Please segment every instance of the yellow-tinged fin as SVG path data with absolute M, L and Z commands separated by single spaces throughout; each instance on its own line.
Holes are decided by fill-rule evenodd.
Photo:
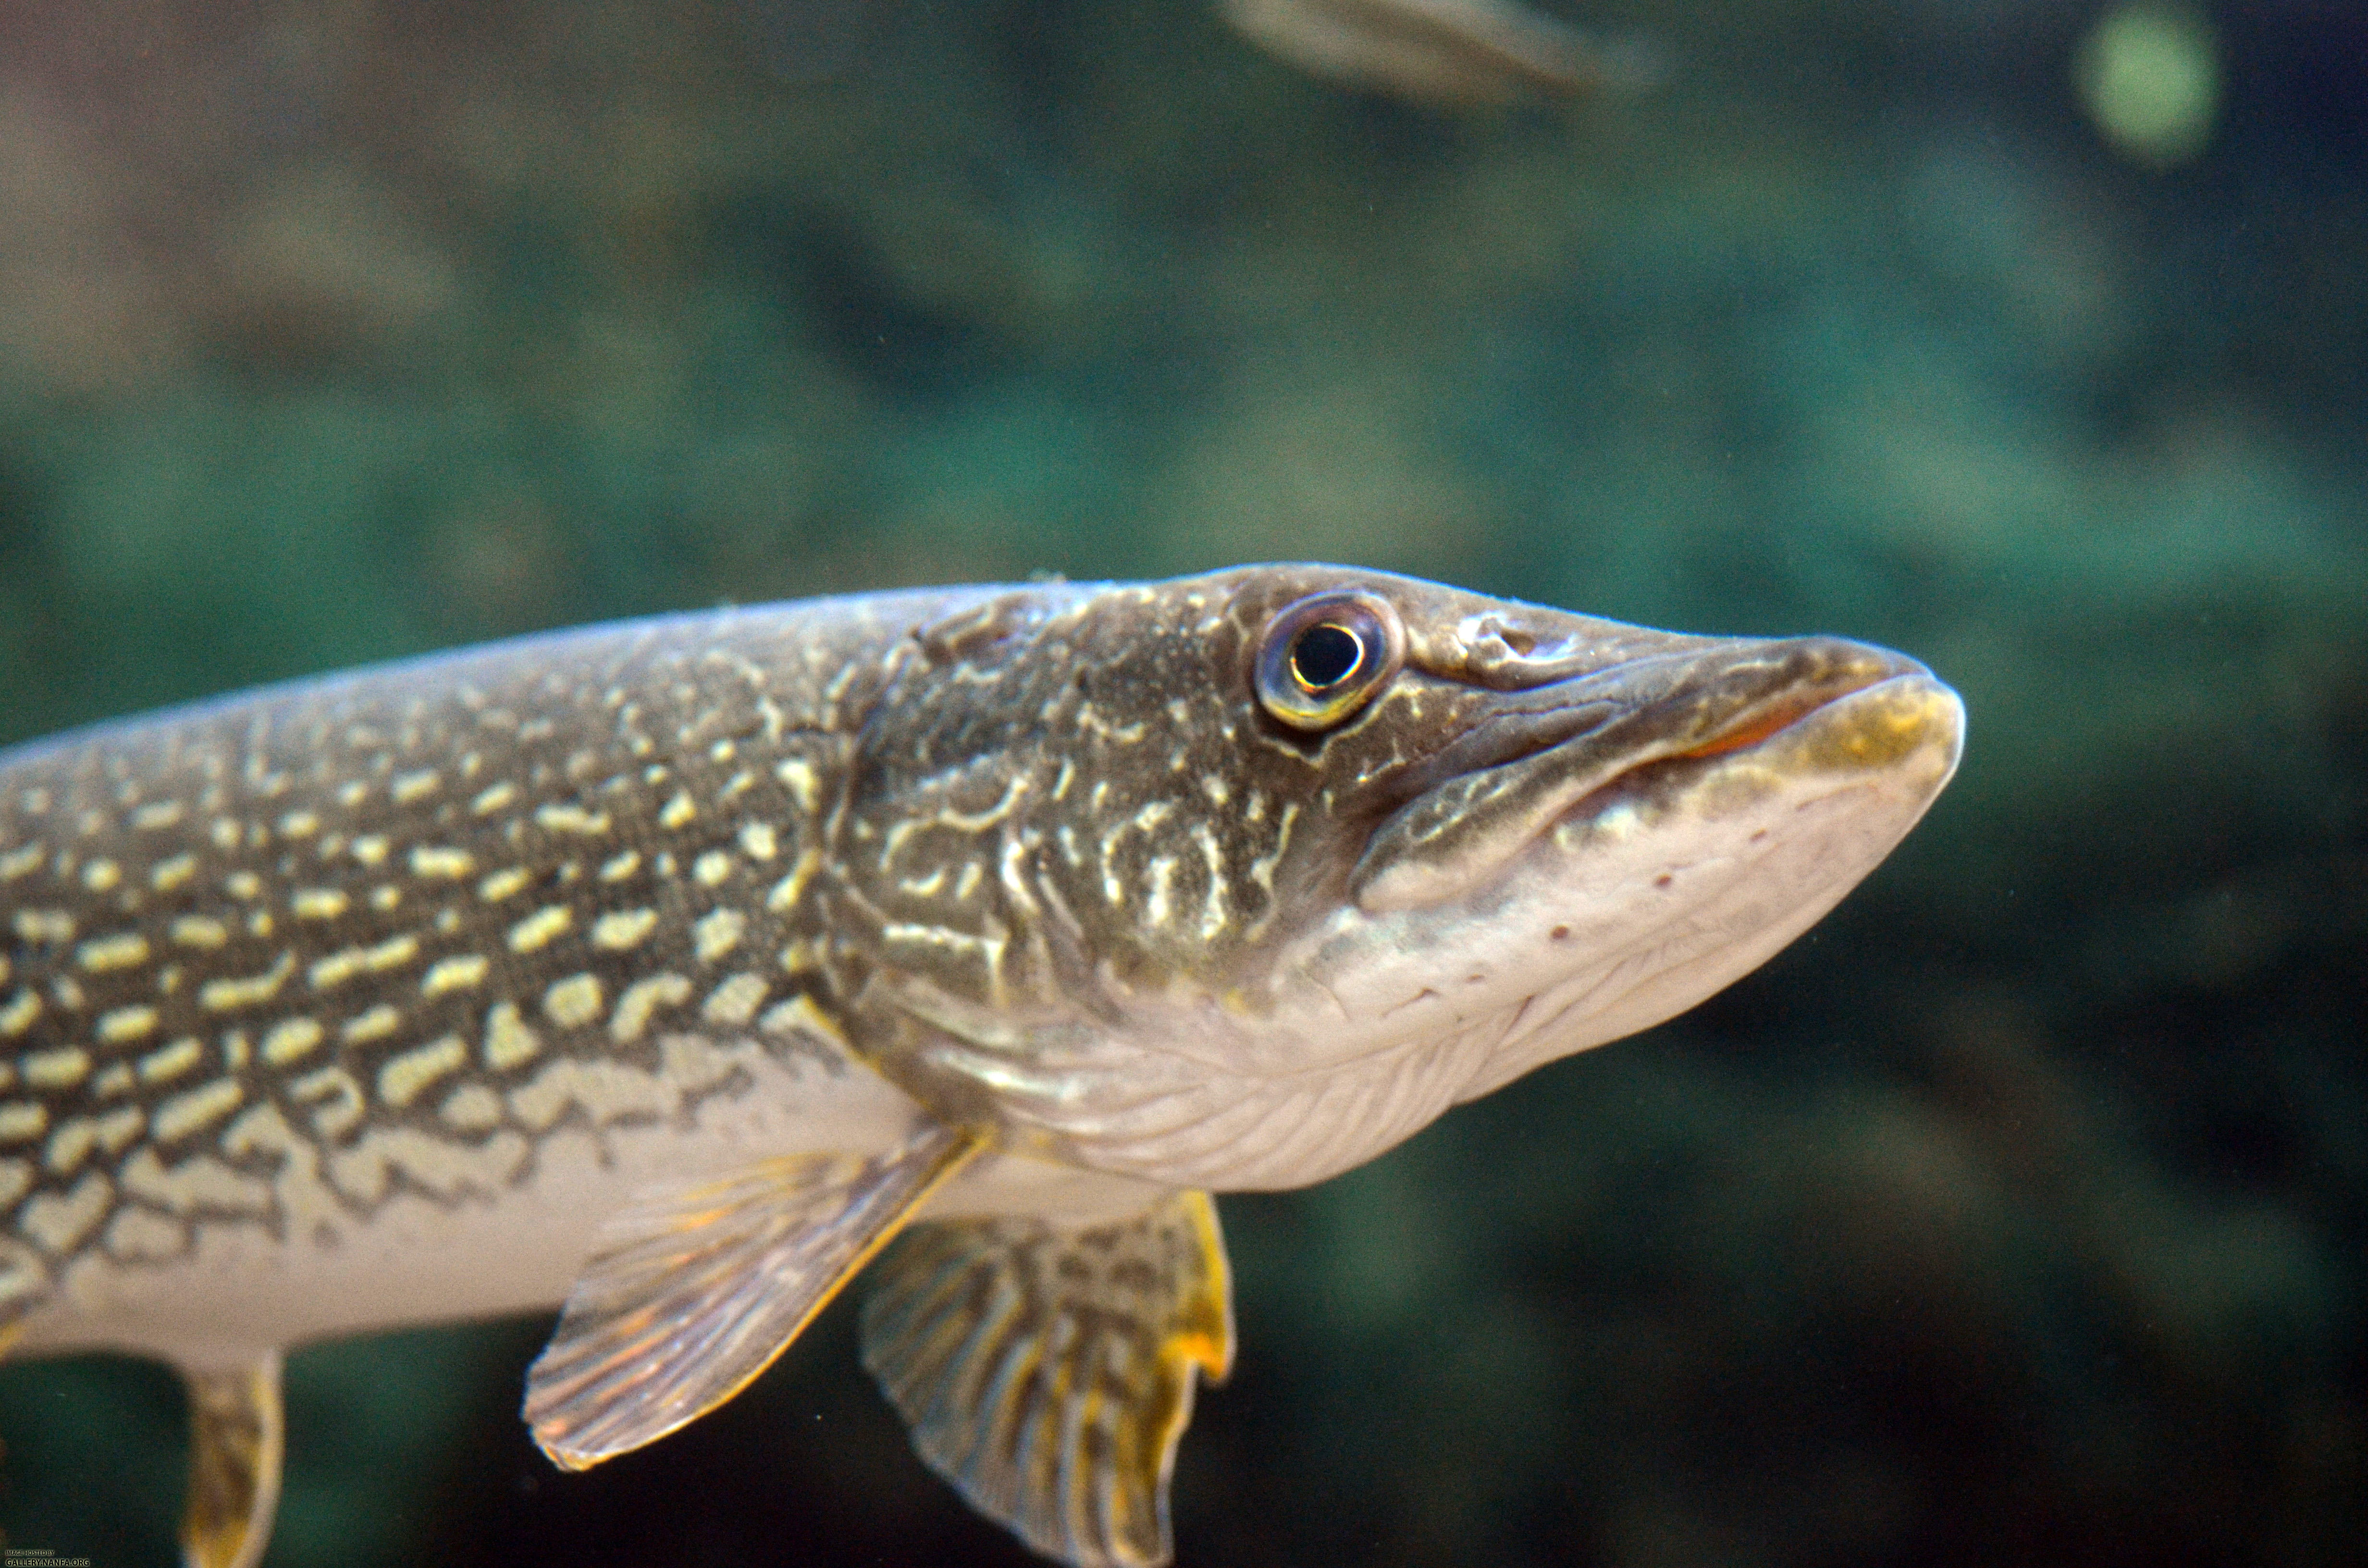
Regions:
M 279 1492 L 284 1445 L 279 1354 L 275 1350 L 231 1366 L 181 1367 L 189 1406 L 192 1434 L 188 1491 L 180 1531 L 186 1568 L 252 1568 L 261 1558 L 270 1534 Z
M 917 1224 L 883 1258 L 862 1317 L 862 1358 L 910 1426 L 918 1452 L 975 1506 L 1015 1530 L 1032 1549 L 1081 1568 L 1154 1568 L 1171 1560 L 1167 1486 L 1200 1372 L 1221 1381 L 1230 1368 L 1234 1344 L 1229 1269 L 1213 1202 L 1205 1192 L 1178 1193 L 1129 1221 L 1069 1231 L 1032 1218 Z
M 524 1414 L 538 1445 L 561 1468 L 581 1470 L 655 1441 L 729 1400 L 762 1372 L 934 1191 L 985 1146 L 983 1135 L 932 1124 L 877 1158 L 825 1154 L 773 1158 L 719 1180 L 650 1194 L 603 1225 L 592 1259 L 571 1290 L 552 1339 L 529 1369 Z

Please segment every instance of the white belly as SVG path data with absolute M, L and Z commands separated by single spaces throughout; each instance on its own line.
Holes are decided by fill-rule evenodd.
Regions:
M 881 1153 L 903 1140 L 925 1113 L 911 1098 L 860 1062 L 798 1058 L 787 1063 L 755 1048 L 726 1049 L 749 1078 L 746 1089 L 668 1116 L 630 1118 L 594 1128 L 591 1116 L 575 1116 L 536 1137 L 507 1128 L 471 1153 L 399 1131 L 368 1132 L 338 1153 L 332 1172 L 307 1150 L 285 1159 L 275 1183 L 285 1234 L 250 1220 L 198 1220 L 188 1247 L 169 1261 L 126 1264 L 94 1251 L 66 1267 L 51 1298 L 24 1322 L 19 1355 L 109 1348 L 187 1361 L 233 1361 L 256 1350 L 407 1325 L 552 1310 L 563 1301 L 590 1252 L 600 1222 L 652 1185 L 700 1182 L 765 1159 L 803 1152 Z M 989 1155 L 936 1197 L 928 1213 L 945 1215 L 1026 1212 L 1087 1220 L 1138 1211 L 1167 1189 L 1030 1159 Z M 365 1217 L 349 1199 L 359 1170 L 386 1190 Z

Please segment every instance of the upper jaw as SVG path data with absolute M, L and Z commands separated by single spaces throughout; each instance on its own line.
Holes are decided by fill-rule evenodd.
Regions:
M 1758 744 L 1839 699 L 1898 677 L 1931 678 L 1920 663 L 1887 650 L 1835 637 L 1759 642 L 1671 638 L 1673 647 L 1573 671 L 1563 658 L 1523 659 L 1543 678 L 1491 701 L 1491 713 L 1430 760 L 1423 791 L 1394 812 L 1371 836 L 1349 881 L 1352 897 L 1368 915 L 1411 908 L 1449 899 L 1485 880 L 1577 803 L 1647 766 L 1725 755 Z M 1500 661 L 1491 682 L 1506 679 Z

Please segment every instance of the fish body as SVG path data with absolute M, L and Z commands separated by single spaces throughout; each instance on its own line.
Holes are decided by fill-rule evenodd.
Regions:
M 1513 0 L 1221 0 L 1220 13 L 1244 36 L 1319 76 L 1441 108 L 1495 108 L 1529 95 L 1567 97 L 1604 90 L 1635 90 L 1656 84 L 1662 70 L 1650 47 L 1636 40 L 1604 40 Z
M 1668 1017 L 1757 964 L 1826 911 L 1911 827 L 1955 767 L 1963 709 L 1919 665 L 1857 642 L 1679 637 L 1349 568 L 1278 565 L 1165 583 L 933 590 L 716 611 L 554 634 L 240 695 L 0 752 L 0 1314 L 19 1354 L 110 1348 L 171 1360 L 192 1388 L 191 1562 L 245 1564 L 260 1553 L 278 1480 L 278 1358 L 289 1345 L 399 1324 L 564 1307 L 529 1382 L 525 1414 L 553 1460 L 577 1469 L 657 1438 L 745 1387 L 852 1275 L 872 1265 L 864 1353 L 932 1464 L 1041 1551 L 1083 1565 L 1167 1559 L 1166 1483 L 1197 1380 L 1231 1363 L 1230 1288 L 1211 1192 L 1296 1187 L 1351 1167 L 1531 1067 Z

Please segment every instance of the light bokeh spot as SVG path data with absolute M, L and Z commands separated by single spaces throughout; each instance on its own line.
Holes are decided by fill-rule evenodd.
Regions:
M 2189 162 L 2208 144 L 2218 115 L 2223 83 L 2218 40 L 2203 17 L 2188 10 L 2137 5 L 2108 11 L 2082 43 L 2076 64 L 2076 78 L 2085 108 L 2108 142 L 2136 161 L 2167 167 Z

